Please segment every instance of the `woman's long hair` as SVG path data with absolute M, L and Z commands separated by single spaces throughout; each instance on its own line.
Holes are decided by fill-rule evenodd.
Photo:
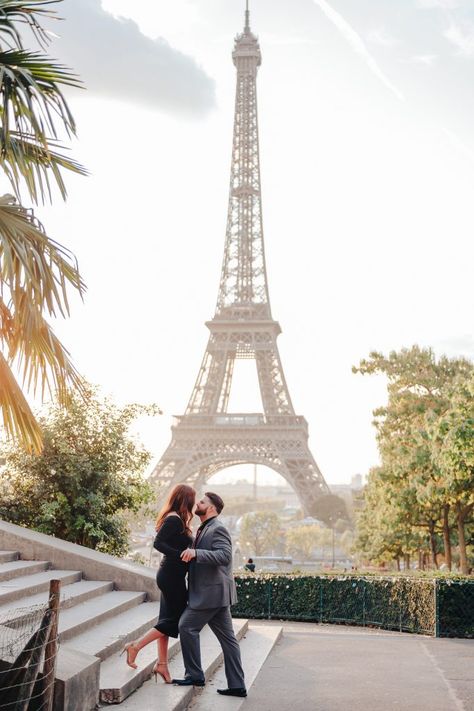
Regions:
M 191 529 L 190 525 L 193 515 L 193 508 L 195 503 L 196 491 L 191 486 L 183 484 L 178 484 L 171 491 L 165 504 L 159 513 L 156 523 L 156 530 L 158 531 L 165 519 L 170 513 L 174 512 L 178 514 L 183 524 L 183 531 L 191 535 Z

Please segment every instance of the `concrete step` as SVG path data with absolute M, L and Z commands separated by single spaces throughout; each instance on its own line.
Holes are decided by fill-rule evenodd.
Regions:
M 168 711 L 180 711 L 186 709 L 192 699 L 195 692 L 195 687 L 181 687 L 162 683 L 159 676 L 157 686 L 153 680 L 146 681 L 136 692 L 132 694 L 122 703 L 120 711 L 146 711 L 159 708 Z M 208 680 L 222 661 L 222 651 L 216 638 L 206 625 L 201 634 L 201 654 L 202 664 L 206 679 Z M 170 662 L 169 668 L 172 677 L 183 678 L 184 674 L 184 668 L 181 654 L 177 654 Z M 233 619 L 235 633 L 239 640 L 244 636 L 248 628 L 248 620 Z
M 272 650 L 279 640 L 283 631 L 282 627 L 260 625 L 256 626 L 251 625 L 241 643 L 242 662 L 245 674 L 247 691 L 249 691 L 257 676 Z M 209 683 L 202 689 L 197 689 L 191 703 L 188 707 L 189 711 L 208 711 L 218 702 L 219 711 L 238 711 L 245 702 L 245 698 L 231 697 L 222 697 L 217 695 L 217 688 L 227 688 L 227 682 L 223 665 L 221 665 Z
M 106 704 L 113 704 L 120 703 L 141 686 L 145 681 L 151 677 L 153 667 L 157 659 L 158 654 L 156 642 L 150 644 L 141 650 L 136 660 L 139 669 L 134 670 L 126 665 L 126 656 L 116 654 L 106 660 L 101 664 L 100 673 L 100 701 Z M 180 644 L 177 639 L 169 638 L 168 657 L 170 661 L 180 650 Z
M 61 612 L 59 619 L 59 638 L 62 643 L 78 635 L 91 631 L 93 627 L 101 623 L 141 604 L 147 598 L 145 593 L 122 591 L 113 591 L 104 594 L 65 610 Z
M 112 655 L 120 652 L 125 643 L 139 638 L 156 624 L 159 614 L 159 602 L 145 602 L 144 603 L 99 624 L 66 642 L 61 646 L 70 648 L 92 656 L 97 656 L 103 661 Z M 142 667 L 145 649 L 138 659 Z
M 82 580 L 66 586 L 61 592 L 61 610 L 60 619 L 64 610 L 111 591 L 113 588 L 113 583 L 100 581 L 90 581 Z M 10 626 L 14 623 L 20 623 L 24 618 L 29 616 L 31 608 L 47 604 L 49 595 L 49 591 L 47 590 L 38 594 L 22 598 L 20 602 L 21 607 L 15 608 L 11 608 L 11 602 L 0 607 L 0 618 L 7 619 Z
M 13 579 L 14 578 L 36 573 L 44 571 L 50 568 L 50 563 L 43 561 L 31 561 L 16 560 L 0 564 L 0 582 Z
M 0 582 L 0 605 L 13 601 L 18 601 L 18 606 L 22 606 L 22 598 L 45 591 L 49 591 L 49 584 L 52 579 L 57 579 L 61 581 L 61 587 L 80 581 L 82 578 L 82 573 L 78 571 L 49 570 L 31 575 L 15 578 L 8 581 Z
M 13 561 L 18 560 L 19 556 L 20 555 L 16 552 L 8 551 L 4 551 L 0 550 L 0 563 L 9 562 Z

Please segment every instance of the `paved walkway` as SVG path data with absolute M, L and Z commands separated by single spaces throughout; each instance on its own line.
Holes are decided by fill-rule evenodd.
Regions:
M 474 711 L 474 640 L 435 639 L 414 635 L 350 627 L 299 623 L 284 623 L 283 637 L 262 668 L 241 711 Z M 260 624 L 252 620 L 252 626 Z

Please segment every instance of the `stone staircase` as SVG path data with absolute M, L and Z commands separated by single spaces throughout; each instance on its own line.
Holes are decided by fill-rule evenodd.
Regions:
M 208 684 L 203 690 L 164 684 L 159 676 L 157 685 L 150 679 L 157 654 L 156 645 L 152 643 L 141 651 L 137 659 L 138 670 L 130 669 L 119 655 L 125 643 L 140 636 L 155 624 L 159 611 L 159 601 L 149 601 L 146 593 L 135 590 L 116 589 L 114 581 L 85 579 L 82 570 L 54 569 L 48 560 L 23 560 L 17 551 L 0 551 L 0 620 L 8 620 L 9 625 L 19 623 L 32 606 L 47 603 L 50 579 L 59 579 L 61 583 L 61 605 L 59 621 L 59 633 L 60 645 L 57 663 L 54 708 L 58 711 L 90 711 L 99 705 L 119 704 L 124 711 L 147 711 L 158 707 L 167 711 L 190 708 L 194 711 L 203 711 L 212 707 L 216 693 L 215 679 L 219 685 L 226 686 L 222 668 L 222 652 L 216 639 L 207 627 L 202 631 L 202 662 Z M 249 687 L 281 633 L 281 628 L 275 626 L 250 628 L 247 620 L 234 620 L 235 633 L 241 641 L 243 661 Z M 170 640 L 169 656 L 171 676 L 182 677 L 184 673 L 179 640 Z M 225 711 L 229 702 L 234 710 L 240 705 L 237 699 L 220 699 L 220 707 Z

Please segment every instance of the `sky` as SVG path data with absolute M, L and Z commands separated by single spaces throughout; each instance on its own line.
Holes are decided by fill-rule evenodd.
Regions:
M 328 483 L 347 483 L 355 473 L 365 474 L 378 460 L 371 411 L 386 400 L 385 380 L 353 375 L 350 369 L 373 350 L 387 352 L 415 344 L 433 347 L 438 354 L 474 356 L 472 279 L 474 211 L 474 12 L 472 0 L 251 0 L 251 27 L 260 40 L 263 57 L 258 82 L 265 243 L 272 313 L 281 325 L 280 352 L 295 410 L 309 421 L 311 451 Z M 69 199 L 37 210 L 49 234 L 75 251 L 88 289 L 84 302 L 74 300 L 71 318 L 54 325 L 82 374 L 119 402 L 156 402 L 165 413 L 159 418 L 137 422 L 136 431 L 157 460 L 169 442 L 172 416 L 184 413 L 209 336 L 203 322 L 213 317 L 224 245 L 236 76 L 231 57 L 234 36 L 243 28 L 244 0 L 65 0 L 59 10 L 65 21 L 49 24 L 54 33 L 50 53 L 80 73 L 87 89 L 67 94 L 78 125 L 78 138 L 71 153 L 88 167 L 90 177 L 67 176 Z M 231 409 L 253 412 L 259 409 L 254 377 L 243 365 L 235 378 Z M 271 482 L 275 477 L 264 469 L 261 480 Z M 228 481 L 229 471 L 216 476 Z

